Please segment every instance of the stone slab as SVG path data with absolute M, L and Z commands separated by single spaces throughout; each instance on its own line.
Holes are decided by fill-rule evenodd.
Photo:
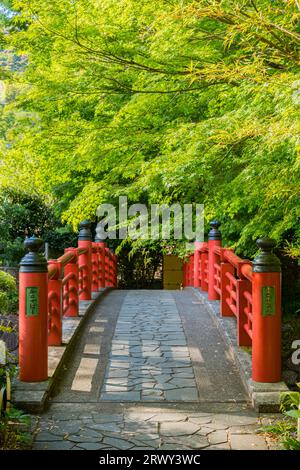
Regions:
M 94 309 L 108 289 L 101 289 L 93 301 L 88 301 L 80 302 L 81 314 L 81 318 L 72 319 L 68 318 L 63 318 L 63 336 L 64 346 L 58 347 L 48 347 L 49 380 L 37 383 L 30 383 L 22 382 L 16 377 L 12 384 L 12 401 L 19 408 L 32 413 L 41 413 L 45 408 L 52 391 L 54 388 L 58 374 L 68 353 L 70 353 L 74 345 L 74 341 L 79 333 L 84 324 L 86 319 Z

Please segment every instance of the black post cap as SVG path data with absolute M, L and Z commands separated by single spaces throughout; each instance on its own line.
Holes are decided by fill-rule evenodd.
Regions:
M 221 233 L 218 229 L 218 228 L 221 224 L 218 220 L 214 220 L 209 223 L 209 224 L 211 227 L 211 229 L 208 234 L 208 240 L 221 240 L 222 238 Z
M 86 221 L 82 221 L 79 225 L 79 229 L 78 240 L 83 241 L 92 241 L 91 222 L 88 220 L 84 220 Z
M 276 244 L 276 240 L 266 237 L 262 238 L 259 238 L 256 242 L 259 247 L 261 251 L 256 257 L 253 261 L 253 272 L 281 272 L 281 264 L 279 259 L 273 252 L 274 247 L 275 249 Z
M 24 245 L 28 252 L 22 259 L 19 265 L 20 267 L 20 272 L 33 273 L 40 273 L 48 271 L 47 261 L 43 254 L 39 251 L 43 245 L 43 240 L 40 238 L 35 237 L 37 236 L 33 236 L 24 240 Z
M 94 241 L 98 243 L 103 242 L 105 242 L 105 240 L 97 236 L 97 233 L 94 240 Z

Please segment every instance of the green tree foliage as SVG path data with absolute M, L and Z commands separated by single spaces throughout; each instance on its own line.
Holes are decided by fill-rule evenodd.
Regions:
M 300 3 L 296 0 L 155 0 L 101 0 L 13 0 L 12 7 L 16 14 L 11 20 L 10 48 L 28 59 L 26 70 L 16 72 L 9 92 L 17 98 L 9 101 L 4 110 L 5 143 L 1 148 L 1 186 L 13 185 L 33 188 L 44 195 L 53 194 L 59 203 L 57 209 L 65 220 L 75 225 L 84 218 L 93 216 L 99 203 L 115 201 L 119 195 L 127 194 L 131 201 L 148 202 L 197 202 L 205 204 L 206 218 L 217 217 L 221 219 L 225 241 L 250 257 L 256 250 L 254 240 L 263 233 L 273 236 L 293 254 L 300 254 L 299 153 L 300 59 Z
M 17 312 L 18 304 L 18 298 L 17 291 L 16 282 L 15 278 L 6 272 L 0 271 L 0 314 L 8 314 Z
M 49 244 L 52 255 L 58 255 L 62 253 L 63 249 L 75 243 L 76 237 L 70 227 L 62 225 L 54 212 L 52 205 L 52 201 L 45 202 L 43 198 L 36 194 L 10 188 L 4 188 L 0 194 L 0 264 L 11 265 L 17 265 L 25 253 L 23 242 L 26 236 L 31 236 L 34 234 L 41 237 Z

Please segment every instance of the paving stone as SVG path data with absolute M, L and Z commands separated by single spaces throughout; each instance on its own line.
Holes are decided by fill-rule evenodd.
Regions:
M 114 361 L 110 361 L 109 364 L 109 371 L 110 373 L 111 369 L 129 369 L 130 363 L 128 362 Z
M 126 411 L 125 418 L 125 422 L 136 421 L 144 421 L 146 422 L 151 420 L 155 415 L 154 413 L 150 411 L 145 411 L 142 407 L 141 409 L 135 410 L 130 409 Z
M 178 345 L 181 346 L 179 345 L 185 346 L 186 344 L 186 340 L 182 339 L 180 340 L 176 340 L 177 339 L 173 340 L 170 340 L 172 341 L 166 340 L 164 344 L 167 345 L 174 346 Z
M 159 450 L 164 450 L 162 451 L 169 450 L 177 450 L 175 451 L 182 450 L 186 450 L 186 446 L 184 445 L 168 443 L 165 443 L 160 446 Z
M 161 435 L 166 436 L 184 436 L 191 435 L 199 431 L 200 427 L 200 426 L 190 422 L 163 422 L 160 427 L 160 431 Z
M 162 442 L 158 435 L 156 438 L 154 438 L 150 439 L 148 435 L 146 433 L 145 435 L 141 434 L 142 435 L 138 435 L 138 441 L 142 443 L 142 445 L 145 445 L 153 449 L 158 449 L 161 445 Z M 134 441 L 136 444 L 136 440 L 131 440 Z
M 228 426 L 241 425 L 245 425 L 256 424 L 257 422 L 257 418 L 256 416 L 252 416 L 239 414 L 235 415 L 236 414 L 220 414 L 214 416 L 212 422 L 215 423 L 223 424 Z
M 154 387 L 156 391 L 162 390 L 160 391 L 172 390 L 177 389 L 176 384 L 168 383 L 157 383 Z
M 165 364 L 166 366 L 167 367 L 172 369 L 174 373 L 177 373 L 177 371 L 187 368 L 190 369 L 191 367 L 191 363 L 190 361 L 182 360 L 175 361 L 173 360 L 166 360 Z
M 123 415 L 121 414 L 100 414 L 96 413 L 98 414 L 93 414 L 93 421 L 96 423 L 110 423 L 114 422 L 119 423 L 123 421 Z
M 154 449 L 148 446 L 143 446 L 145 447 L 139 446 L 135 446 L 130 449 L 136 451 L 143 450 L 151 450 Z
M 268 450 L 268 448 L 265 440 L 262 436 L 246 434 L 230 434 L 229 441 L 230 441 L 230 445 L 232 450 Z
M 77 435 L 68 435 L 67 440 L 71 441 L 75 443 L 96 442 L 94 443 L 102 441 L 103 435 L 101 434 L 100 433 L 93 437 L 93 436 L 86 433 L 87 434 Z
M 119 370 L 109 369 L 108 373 L 106 376 L 106 378 L 110 379 L 111 378 L 124 378 L 128 377 L 129 373 L 129 370 L 124 370 L 126 369 Z
M 106 378 L 106 386 L 108 385 L 113 386 L 111 385 L 118 386 L 124 386 L 128 385 L 129 381 L 129 379 L 127 378 L 119 378 L 115 377 L 117 378 Z
M 165 376 L 171 378 L 172 375 L 174 371 L 172 370 L 174 369 L 164 366 L 163 370 L 158 368 L 152 368 L 151 373 L 152 376 L 156 379 L 156 378 L 159 379 L 159 377 L 163 377 Z
M 203 428 L 201 425 L 201 430 L 204 429 L 210 430 L 208 431 L 211 432 L 215 430 L 224 430 L 228 429 L 228 425 L 226 424 L 222 424 L 214 422 L 212 422 L 212 417 L 211 420 L 208 422 L 206 424 L 205 422 Z M 196 418 L 194 422 L 194 418 L 189 418 L 192 422 L 199 423 L 199 422 Z
M 213 445 L 211 445 L 204 450 L 230 450 L 230 446 L 228 442 L 225 443 Z
M 141 393 L 142 393 L 142 399 L 148 397 L 160 397 L 164 396 L 164 392 L 163 390 L 151 389 L 143 389 Z
M 250 425 L 230 426 L 229 431 L 233 434 L 255 434 L 260 431 L 258 430 L 262 427 L 257 424 L 254 424 Z
M 155 382 L 142 382 L 142 386 L 144 391 L 146 391 L 146 390 L 155 392 L 154 387 L 156 387 L 156 386 Z
M 164 358 L 173 359 L 171 360 L 176 360 L 181 361 L 179 360 L 184 359 L 189 360 L 190 358 L 190 357 L 189 353 L 184 354 L 178 353 L 167 352 L 163 352 L 162 355 Z
M 197 417 L 189 416 L 188 420 L 191 422 L 201 425 L 205 425 L 209 427 L 209 426 L 212 421 L 212 417 L 210 416 L 201 416 Z M 213 430 L 217 429 L 213 423 L 211 426 L 211 427 Z
M 36 439 L 38 441 L 50 442 L 51 441 L 58 441 L 60 440 L 58 435 L 55 435 L 49 432 L 41 432 L 37 434 Z
M 151 422 L 136 422 L 132 421 L 130 422 L 126 421 L 124 425 L 124 431 L 127 432 L 133 433 L 138 432 L 140 435 L 142 440 L 142 435 L 145 434 L 147 435 L 148 433 L 152 434 L 157 432 L 158 427 L 157 423 Z
M 157 414 L 150 418 L 150 421 L 157 421 L 163 423 L 163 422 L 172 421 L 174 422 L 185 421 L 187 420 L 187 414 L 183 413 L 179 413 L 175 412 L 171 413 L 172 412 L 168 413 L 162 411 L 161 413 Z
M 82 420 L 87 419 L 91 419 L 92 417 L 92 413 L 84 412 L 86 413 L 83 413 L 79 414 L 79 419 Z
M 103 431 L 121 432 L 121 427 L 117 423 L 109 422 L 103 423 L 98 423 L 90 425 L 89 428 L 93 430 L 99 431 Z
M 39 441 L 41 442 L 36 442 L 34 446 L 35 450 L 71 450 L 74 445 L 74 443 L 69 441 L 56 441 L 50 442 L 51 441 L 46 442 L 43 442 Z
M 181 388 L 192 387 L 195 385 L 195 380 L 193 379 L 179 378 L 175 376 L 175 377 L 171 379 L 169 383 Z
M 130 360 L 130 367 L 140 367 L 142 365 L 146 365 L 148 364 L 148 360 L 143 356 L 142 355 L 139 357 L 131 357 Z
M 167 444 L 174 444 L 186 449 L 200 449 L 205 448 L 209 446 L 209 443 L 207 439 L 203 436 L 195 435 L 191 435 L 193 436 L 184 437 L 168 438 L 164 438 L 164 443 Z
M 212 428 L 210 428 L 205 425 L 203 426 L 201 426 L 200 430 L 196 433 L 202 436 L 207 436 L 211 433 L 213 432 Z
M 197 401 L 198 399 L 198 394 L 197 389 L 193 388 L 179 388 L 181 389 L 173 390 L 167 390 L 165 393 L 166 395 L 166 399 L 172 401 Z
M 129 391 L 127 392 L 109 392 L 105 393 L 105 392 L 101 394 L 101 398 L 102 400 L 121 401 L 119 402 L 126 401 L 140 401 L 140 393 L 135 391 Z
M 122 450 L 126 450 L 131 449 L 134 445 L 134 444 L 125 440 L 116 438 L 106 437 L 103 440 L 103 444 L 106 444 L 113 447 L 114 448 Z
M 224 430 L 216 430 L 209 434 L 208 439 L 209 439 L 209 443 L 213 445 L 220 444 L 228 441 L 228 435 L 226 431 Z
M 104 385 L 103 389 L 103 392 L 114 392 L 112 393 L 119 392 L 128 392 L 129 390 L 129 389 L 128 385 L 124 386 L 118 385 L 113 385 L 107 384 L 109 385 Z
M 92 442 L 83 442 L 85 443 L 77 444 L 77 445 L 80 449 L 91 450 L 98 450 L 102 449 L 106 447 L 104 444 Z
M 110 357 L 114 359 L 124 356 L 124 357 L 128 357 L 130 353 L 129 354 L 129 350 L 121 350 L 113 349 L 111 355 L 110 353 Z
M 170 368 L 170 372 L 162 371 L 157 371 L 152 374 L 153 376 L 153 380 L 157 383 L 165 383 L 169 381 L 172 377 L 171 370 Z
M 82 429 L 82 421 L 78 421 L 77 419 L 76 421 L 72 420 L 74 421 L 60 422 L 58 425 L 58 429 L 56 430 L 56 434 L 60 433 L 62 435 L 68 433 L 76 433 Z
M 93 428 L 90 426 L 98 426 L 98 424 L 94 425 L 96 424 L 92 423 L 85 426 L 83 430 L 78 433 L 76 435 L 89 437 L 92 439 L 97 438 L 98 440 L 103 437 L 101 433 L 96 429 L 98 428 Z M 104 423 L 104 426 L 109 425 L 107 424 L 111 425 L 115 423 Z
M 149 402 L 154 401 L 152 402 L 159 401 L 165 401 L 165 396 L 163 391 L 161 395 L 149 395 L 143 394 L 142 399 L 142 401 L 147 402 Z

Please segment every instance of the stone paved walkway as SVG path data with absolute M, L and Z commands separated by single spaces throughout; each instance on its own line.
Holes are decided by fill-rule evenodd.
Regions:
M 126 297 L 121 309 L 112 343 L 112 348 L 109 359 L 108 367 L 100 399 L 122 401 L 150 401 L 163 400 L 198 401 L 198 393 L 189 350 L 179 314 L 174 298 L 170 292 L 157 291 L 154 296 L 152 291 L 130 291 Z
M 265 436 L 259 433 L 261 422 L 269 418 L 258 416 L 249 406 L 247 397 L 237 371 L 224 344 L 209 315 L 204 304 L 200 304 L 190 291 L 113 291 L 104 298 L 88 321 L 71 358 L 65 365 L 65 369 L 49 410 L 39 418 L 34 449 L 119 449 L 123 450 L 154 449 L 270 449 L 274 446 Z

